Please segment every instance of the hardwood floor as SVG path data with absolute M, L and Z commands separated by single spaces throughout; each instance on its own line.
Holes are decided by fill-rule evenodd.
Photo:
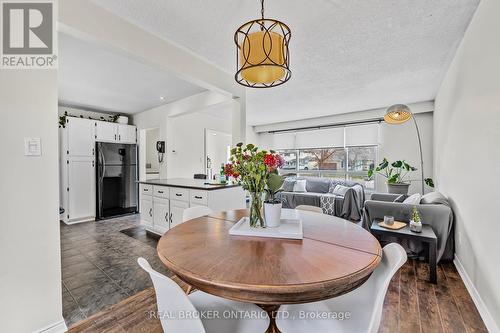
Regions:
M 155 256 L 156 239 L 147 236 L 141 228 L 137 228 L 137 217 L 132 216 L 117 219 L 73 226 L 63 226 L 61 232 L 63 252 L 63 313 L 71 332 L 162 332 L 160 321 L 152 316 L 157 309 L 153 290 L 148 276 L 142 273 L 135 262 L 136 256 L 144 256 L 165 274 L 170 275 Z M 438 285 L 427 283 L 428 275 L 428 265 L 414 260 L 409 260 L 392 279 L 384 304 L 383 317 L 380 329 L 381 333 L 393 332 L 416 333 L 439 332 L 487 332 L 483 322 L 459 275 L 452 263 L 440 264 L 438 268 Z M 175 277 L 173 278 L 186 290 L 187 286 Z M 114 288 L 103 288 L 103 280 L 105 285 Z

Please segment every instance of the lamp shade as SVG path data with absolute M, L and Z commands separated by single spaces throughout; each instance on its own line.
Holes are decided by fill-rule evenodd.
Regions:
M 386 123 L 393 124 L 401 124 L 407 121 L 412 118 L 412 113 L 410 109 L 407 105 L 400 104 L 396 104 L 388 108 L 385 115 L 384 116 L 384 120 Z
M 238 83 L 245 86 L 255 88 L 266 88 L 276 86 L 284 83 L 289 80 L 291 76 L 291 72 L 289 68 L 289 52 L 288 47 L 291 33 L 289 27 L 285 24 L 279 21 L 271 19 L 261 19 L 248 22 L 241 26 L 236 32 L 234 38 L 237 48 L 237 71 L 234 77 Z

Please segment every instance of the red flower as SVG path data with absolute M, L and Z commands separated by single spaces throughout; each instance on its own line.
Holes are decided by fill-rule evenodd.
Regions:
M 273 154 L 266 154 L 266 156 L 264 158 L 264 163 L 268 168 L 269 171 L 275 170 L 278 165 L 279 161 L 279 159 Z
M 235 171 L 233 165 L 229 163 L 224 165 L 224 174 L 229 177 L 237 178 L 241 175 L 239 173 Z

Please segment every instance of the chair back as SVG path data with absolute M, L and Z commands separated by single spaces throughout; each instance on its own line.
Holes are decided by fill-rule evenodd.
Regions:
M 392 278 L 403 264 L 407 261 L 407 255 L 405 249 L 400 245 L 396 243 L 390 243 L 383 248 L 383 253 L 381 262 L 372 274 L 366 283 L 359 288 L 359 291 L 366 296 L 359 298 L 372 309 L 368 333 L 377 333 L 380 325 L 382 314 L 384 300 L 391 280 Z
M 321 207 L 306 205 L 300 205 L 295 207 L 296 210 L 309 211 L 319 213 L 323 213 L 323 211 Z
M 207 179 L 207 175 L 205 174 L 194 174 L 194 179 Z
M 203 216 L 208 215 L 213 213 L 213 211 L 209 208 L 205 206 L 196 206 L 185 209 L 183 212 L 182 222 L 183 222 Z
M 150 275 L 155 289 L 157 302 L 158 314 L 162 327 L 165 332 L 181 333 L 185 332 L 202 333 L 206 332 L 201 320 L 196 313 L 196 309 L 191 302 L 183 290 L 174 281 L 167 277 L 152 269 L 147 260 L 141 257 L 137 260 L 140 267 L 146 271 Z

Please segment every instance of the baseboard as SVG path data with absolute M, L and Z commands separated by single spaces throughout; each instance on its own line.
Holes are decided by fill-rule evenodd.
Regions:
M 455 266 L 467 289 L 486 327 L 490 333 L 500 333 L 500 330 L 482 299 L 480 295 L 466 271 L 461 262 L 458 256 L 455 253 L 454 262 Z
M 63 333 L 68 331 L 66 330 L 68 330 L 64 320 L 62 320 L 58 322 L 50 325 L 42 329 L 37 331 L 37 333 Z

